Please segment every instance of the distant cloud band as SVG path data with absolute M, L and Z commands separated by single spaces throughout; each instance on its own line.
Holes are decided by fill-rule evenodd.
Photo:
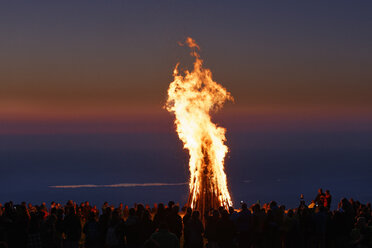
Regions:
M 164 186 L 173 186 L 184 185 L 188 183 L 183 182 L 185 183 L 125 183 L 106 185 L 97 185 L 93 184 L 77 185 L 66 185 L 48 186 L 51 188 L 63 188 L 67 189 L 82 188 L 116 188 L 125 187 L 145 187 Z

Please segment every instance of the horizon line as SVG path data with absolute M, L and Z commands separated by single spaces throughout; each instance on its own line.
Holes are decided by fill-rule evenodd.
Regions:
M 124 187 L 122 188 L 131 187 L 144 187 L 163 186 L 174 186 L 185 185 L 189 183 L 184 182 L 182 183 L 122 183 L 116 184 L 100 185 L 92 184 L 72 185 L 59 185 L 47 186 L 50 188 L 63 188 L 67 189 L 82 188 L 115 188 Z

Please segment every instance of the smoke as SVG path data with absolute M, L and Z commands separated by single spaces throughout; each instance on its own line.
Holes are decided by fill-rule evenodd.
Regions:
M 101 185 L 90 184 L 78 185 L 65 185 L 49 186 L 47 187 L 54 188 L 74 189 L 77 188 L 118 188 L 137 187 L 147 187 L 166 186 L 174 186 L 185 185 L 189 183 L 119 183 L 121 184 Z

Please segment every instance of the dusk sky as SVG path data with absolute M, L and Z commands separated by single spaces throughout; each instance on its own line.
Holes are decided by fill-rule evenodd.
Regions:
M 345 162 L 338 177 L 350 175 L 346 161 L 353 161 L 360 165 L 358 175 L 372 176 L 371 162 L 372 134 L 372 1 L 351 1 L 130 1 L 2 1 L 0 9 L 0 153 L 1 179 L 16 180 L 17 169 L 32 166 L 45 173 L 44 166 L 52 161 L 43 159 L 47 151 L 55 150 L 73 167 L 75 156 L 64 156 L 62 151 L 92 151 L 114 149 L 149 150 L 153 144 L 149 140 L 157 140 L 165 150 L 170 147 L 182 155 L 182 146 L 174 131 L 173 116 L 164 109 L 168 85 L 173 80 L 172 71 L 178 61 L 182 68 L 190 68 L 192 61 L 188 48 L 177 45 L 190 35 L 201 47 L 200 54 L 205 66 L 213 72 L 213 79 L 227 88 L 236 101 L 230 102 L 215 116 L 215 120 L 227 129 L 227 136 L 231 151 L 231 161 L 227 161 L 228 171 L 233 171 L 238 155 L 237 150 L 248 151 L 261 148 L 270 150 L 303 148 L 319 155 L 316 151 L 338 150 L 325 159 L 325 167 L 332 171 L 340 161 Z M 298 161 L 322 158 L 316 155 L 297 155 L 292 168 L 296 168 Z M 185 182 L 187 177 L 182 166 L 182 173 L 175 175 L 174 182 Z M 256 171 L 263 167 L 255 165 L 253 155 L 244 158 Z M 282 159 L 277 153 L 267 152 L 273 167 L 276 161 L 272 156 Z M 144 176 L 139 179 L 142 183 L 162 181 Z M 37 150 L 40 157 L 33 155 L 33 159 L 21 152 Z M 184 155 L 173 156 L 172 164 L 181 156 L 182 164 L 188 158 Z M 129 138 L 126 143 L 113 134 L 119 134 Z M 251 176 L 243 177 L 236 176 L 240 181 L 251 180 Z M 358 155 L 345 155 L 352 148 Z M 72 184 L 76 183 L 66 174 L 62 174 Z M 115 177 L 115 183 L 128 181 Z M 87 183 L 99 183 L 93 180 L 83 179 Z M 133 156 L 133 163 L 143 161 Z M 314 185 L 308 191 L 314 192 L 318 185 Z M 29 181 L 16 189 L 21 191 Z M 362 196 L 372 196 L 370 190 Z M 124 166 L 121 171 L 132 170 Z M 363 187 L 372 186 L 365 181 Z M 240 172 L 230 172 L 232 177 Z M 164 164 L 171 163 L 164 157 Z M 44 185 L 53 185 L 52 180 Z M 336 188 L 335 184 L 324 184 Z M 126 159 L 120 158 L 120 165 Z M 265 160 L 269 169 L 271 163 Z M 322 164 L 318 159 L 314 164 Z M 16 160 L 23 157 L 25 161 Z
M 30 121 L 44 122 L 53 120 L 64 121 L 100 120 L 108 118 L 132 121 L 133 117 L 154 119 L 166 118 L 168 114 L 161 107 L 165 103 L 167 86 L 172 79 L 172 69 L 178 61 L 184 62 L 184 66 L 190 65 L 187 48 L 179 48 L 177 42 L 190 35 L 200 44 L 205 64 L 214 74 L 214 79 L 225 86 L 237 100 L 230 106 L 233 110 L 267 116 L 284 114 L 283 120 L 294 114 L 298 118 L 313 114 L 315 119 L 335 114 L 337 118 L 357 118 L 360 122 L 369 118 L 371 111 L 372 51 L 371 12 L 372 4 L 367 1 L 325 1 L 304 3 L 292 2 L 233 1 L 229 3 L 221 1 L 186 2 L 172 1 L 142 1 L 135 3 L 120 1 L 8 1 L 2 4 L 0 29 L 2 36 L 0 43 L 2 58 L 0 62 L 0 114 L 5 123 L 0 133 L 15 132 L 33 132 L 30 128 L 17 125 Z M 16 122 L 17 128 L 5 124 Z

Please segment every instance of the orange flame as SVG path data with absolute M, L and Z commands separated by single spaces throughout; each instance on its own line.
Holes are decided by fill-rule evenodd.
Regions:
M 188 204 L 191 208 L 200 210 L 202 211 L 221 206 L 227 207 L 232 205 L 231 197 L 228 190 L 226 176 L 224 169 L 224 160 L 225 156 L 228 151 L 228 147 L 224 143 L 226 140 L 224 128 L 218 126 L 211 121 L 210 113 L 216 111 L 221 108 L 226 100 L 234 100 L 229 92 L 223 87 L 213 80 L 211 71 L 202 67 L 202 61 L 196 49 L 201 50 L 192 38 L 188 37 L 185 42 L 194 51 L 190 54 L 195 57 L 194 67 L 192 71 L 186 70 L 182 76 L 179 72 L 177 63 L 173 73 L 174 81 L 170 83 L 168 91 L 168 97 L 166 105 L 167 110 L 175 114 L 175 120 L 176 128 L 179 138 L 184 142 L 184 148 L 188 149 L 190 157 L 189 163 L 190 175 L 190 179 L 189 186 L 190 192 Z

